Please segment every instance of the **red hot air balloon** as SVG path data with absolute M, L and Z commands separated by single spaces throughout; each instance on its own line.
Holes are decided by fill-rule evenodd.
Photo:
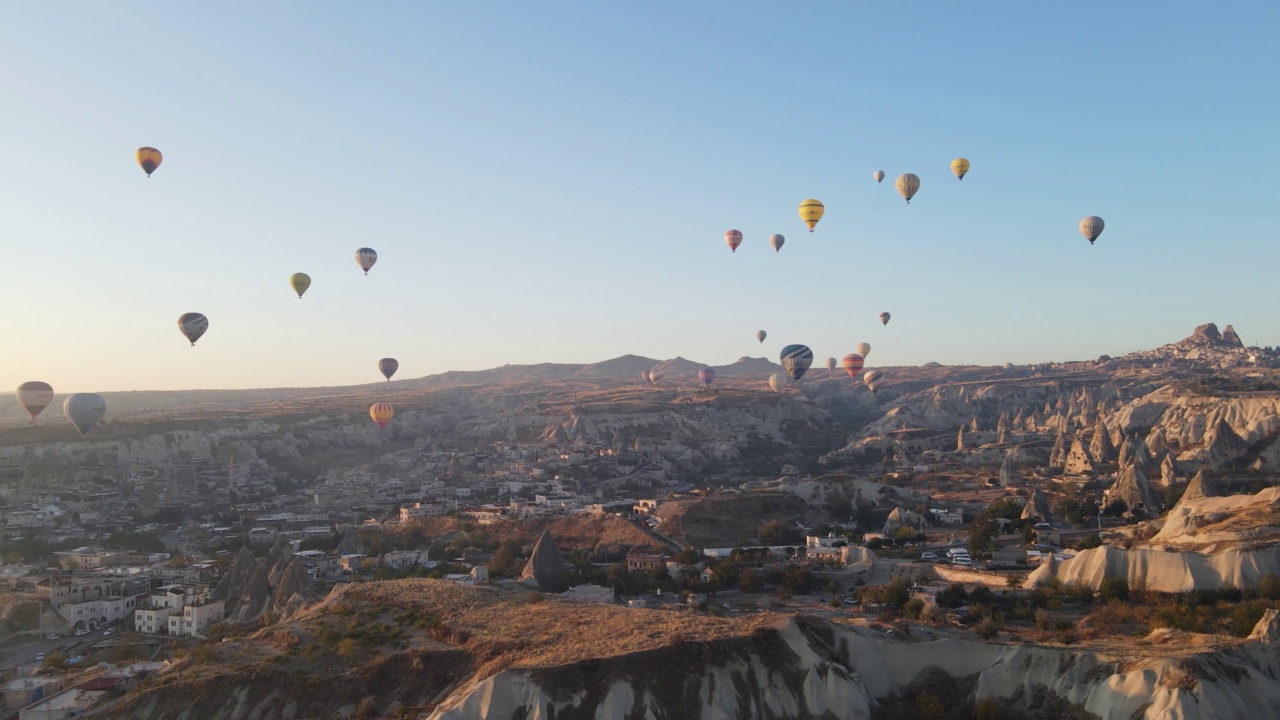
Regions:
M 726 232 L 724 236 L 724 240 L 731 250 L 736 253 L 736 248 L 741 244 L 743 237 L 742 233 L 734 228 Z
M 864 366 L 865 361 L 862 355 L 856 353 L 852 353 L 845 356 L 842 361 L 842 366 L 851 378 L 856 378 Z

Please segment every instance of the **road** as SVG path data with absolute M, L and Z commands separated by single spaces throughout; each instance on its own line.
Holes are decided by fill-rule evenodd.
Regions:
M 39 641 L 11 647 L 6 650 L 11 653 L 5 660 L 0 661 L 0 668 L 12 668 L 22 665 L 35 662 L 37 654 L 42 652 L 47 654 L 56 650 L 67 656 L 87 654 L 90 644 L 103 638 L 103 630 L 98 630 L 84 636 L 60 637 L 56 640 L 50 640 L 42 636 Z

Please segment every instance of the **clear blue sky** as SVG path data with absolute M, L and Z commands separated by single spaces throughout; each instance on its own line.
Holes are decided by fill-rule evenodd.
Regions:
M 1030 362 L 1117 354 L 1180 339 L 1202 322 L 1233 323 L 1247 344 L 1280 344 L 1280 235 L 1276 4 L 1041 2 L 970 3 L 560 2 L 10 3 L 0 22 L 0 338 L 0 384 L 45 379 L 59 392 L 342 384 L 378 381 L 377 359 L 396 356 L 401 378 L 505 364 L 596 361 L 628 353 L 722 364 L 801 341 L 823 359 L 871 342 L 869 365 Z M 175 319 L 188 310 L 208 314 L 212 328 L 193 350 L 178 333 Z M 808 196 L 823 199 L 828 213 L 811 235 L 795 209 Z M 909 207 L 894 192 L 892 179 L 905 171 L 919 174 L 924 186 Z M 161 148 L 165 164 L 147 180 L 132 155 L 143 144 Z M 1089 213 L 1106 218 L 1105 234 L 1091 248 L 1075 227 Z M 354 265 L 353 252 L 366 244 L 381 254 L 368 278 Z M 315 284 L 300 302 L 286 284 L 296 270 L 310 273 Z M 948 170 L 956 155 L 974 164 L 962 184 Z M 735 255 L 721 241 L 730 227 L 747 236 Z M 776 231 L 789 240 L 778 255 L 765 242 Z

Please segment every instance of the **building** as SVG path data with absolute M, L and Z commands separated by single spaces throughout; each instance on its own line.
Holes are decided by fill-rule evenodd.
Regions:
M 630 571 L 648 571 L 656 569 L 660 567 L 665 567 L 666 558 L 665 554 L 659 551 L 655 552 L 649 551 L 633 551 L 628 553 L 626 557 L 627 569 Z
M 440 502 L 416 502 L 409 506 L 401 507 L 399 512 L 402 523 L 425 517 L 443 516 L 445 512 L 444 504 Z
M 134 611 L 134 625 L 137 632 L 148 634 L 164 634 L 193 636 L 211 622 L 218 622 L 224 618 L 224 602 L 211 600 L 211 588 L 207 585 L 192 583 L 178 583 L 162 587 L 147 597 L 145 602 Z
M 171 615 L 168 619 L 168 631 L 170 635 L 179 636 L 196 637 L 209 625 L 222 621 L 225 616 L 225 603 L 220 600 L 184 606 L 181 614 Z

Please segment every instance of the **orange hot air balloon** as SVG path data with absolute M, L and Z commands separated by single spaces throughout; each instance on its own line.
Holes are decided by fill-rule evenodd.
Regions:
M 851 378 L 856 378 L 859 373 L 863 369 L 865 361 L 863 356 L 857 353 L 853 353 L 845 356 L 842 361 L 842 366 Z
M 370 411 L 370 415 L 373 421 L 380 428 L 385 428 L 391 420 L 394 414 L 394 409 L 389 403 L 379 402 L 371 406 Z

